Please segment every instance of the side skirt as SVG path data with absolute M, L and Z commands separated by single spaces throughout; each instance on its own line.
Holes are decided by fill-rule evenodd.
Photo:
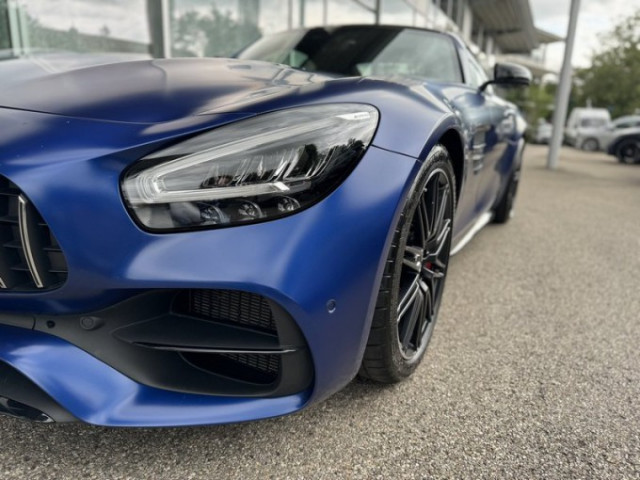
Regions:
M 489 211 L 481 215 L 473 226 L 454 246 L 451 251 L 450 255 L 455 255 L 461 251 L 471 240 L 474 236 L 488 224 L 492 221 L 493 217 L 493 213 Z

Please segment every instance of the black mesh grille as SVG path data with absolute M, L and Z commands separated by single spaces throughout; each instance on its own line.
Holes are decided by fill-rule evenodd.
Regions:
M 281 355 L 277 354 L 258 354 L 232 353 L 218 354 L 196 353 L 183 352 L 182 355 L 188 362 L 202 369 L 224 376 L 246 382 L 265 385 L 271 384 L 277 380 L 281 369 Z
M 35 208 L 17 186 L 4 177 L 0 175 L 0 292 L 5 290 L 16 291 L 30 291 L 51 289 L 60 286 L 67 279 L 67 263 L 58 243 L 47 225 Z
M 184 291 L 177 296 L 173 306 L 173 311 L 179 314 L 242 327 L 248 329 L 277 335 L 276 321 L 268 301 L 262 296 L 248 292 L 225 290 L 194 290 Z M 256 384 L 270 385 L 277 380 L 281 369 L 281 354 L 259 353 L 203 353 L 183 352 L 182 356 L 193 365 L 216 374 Z
M 201 318 L 244 325 L 251 328 L 255 328 L 276 334 L 276 327 L 271 308 L 266 300 L 261 296 L 247 292 L 224 290 L 189 290 L 180 295 L 175 305 L 175 310 L 180 313 Z
M 280 355 L 270 354 L 244 354 L 229 353 L 220 355 L 241 364 L 267 373 L 276 374 L 278 373 L 280 366 Z

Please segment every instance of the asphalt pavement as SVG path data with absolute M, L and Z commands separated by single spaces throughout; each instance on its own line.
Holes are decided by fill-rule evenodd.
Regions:
M 214 427 L 130 430 L 101 428 L 83 425 L 38 425 L 0 417 L 0 479 L 196 479 L 334 478 L 569 479 L 640 479 L 640 166 L 620 165 L 612 157 L 563 149 L 558 171 L 544 170 L 546 147 L 528 146 L 516 215 L 507 226 L 488 226 L 452 261 L 444 301 L 429 352 L 415 376 L 398 386 L 382 387 L 357 381 L 328 400 L 293 416 L 252 423 Z

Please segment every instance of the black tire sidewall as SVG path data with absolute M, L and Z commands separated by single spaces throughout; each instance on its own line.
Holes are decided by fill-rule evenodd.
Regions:
M 384 362 L 387 372 L 387 383 L 394 381 L 399 381 L 411 375 L 424 357 L 431 335 L 425 339 L 425 343 L 419 354 L 409 359 L 405 358 L 400 351 L 399 335 L 397 321 L 397 309 L 398 305 L 402 263 L 412 219 L 432 172 L 438 169 L 444 171 L 450 184 L 453 204 L 452 209 L 455 215 L 456 199 L 455 178 L 449 153 L 442 145 L 436 145 L 432 150 L 423 164 L 404 203 L 401 216 L 395 229 L 391 249 L 387 257 L 387 267 L 384 272 L 393 274 L 389 291 L 380 290 L 376 307 L 377 310 L 385 309 L 386 315 L 374 317 L 374 322 L 378 323 L 377 327 L 382 327 L 382 333 L 385 340 L 380 361 Z M 365 373 L 364 376 L 378 380 L 371 375 Z M 434 325 L 429 325 L 431 333 Z
M 590 152 L 594 152 L 598 151 L 599 147 L 599 145 L 598 141 L 594 138 L 587 138 L 582 142 L 581 147 L 582 150 Z M 588 148 L 586 147 L 590 145 L 594 146 L 592 147 L 594 148 Z
M 507 185 L 499 201 L 493 210 L 494 215 L 493 218 L 493 222 L 499 224 L 504 224 L 510 220 L 515 203 L 518 190 L 519 182 L 514 186 L 513 184 L 516 180 L 515 177 L 521 173 L 521 165 L 514 166 L 514 170 L 509 176 Z
M 638 158 L 640 150 L 640 143 L 632 140 L 626 140 L 621 143 L 618 147 L 617 151 L 618 153 L 617 157 L 620 162 L 626 164 L 635 164 L 640 162 L 640 158 Z M 624 150 L 630 147 L 628 146 L 633 146 L 635 150 L 636 156 L 632 158 L 624 156 Z

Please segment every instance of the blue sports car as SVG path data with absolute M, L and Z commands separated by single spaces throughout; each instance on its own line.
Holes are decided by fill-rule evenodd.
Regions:
M 382 383 L 397 382 L 411 375 L 423 358 L 438 315 L 450 254 L 461 248 L 487 221 L 508 221 L 519 181 L 525 124 L 515 107 L 494 94 L 492 85 L 528 85 L 531 73 L 515 64 L 498 64 L 490 81 L 465 44 L 451 34 L 404 27 L 348 26 L 291 31 L 263 38 L 232 59 L 145 60 L 79 68 L 7 83 L 0 92 L 0 413 L 46 422 L 82 421 L 105 426 L 168 426 L 224 423 L 265 418 L 294 412 L 339 390 L 357 375 Z

